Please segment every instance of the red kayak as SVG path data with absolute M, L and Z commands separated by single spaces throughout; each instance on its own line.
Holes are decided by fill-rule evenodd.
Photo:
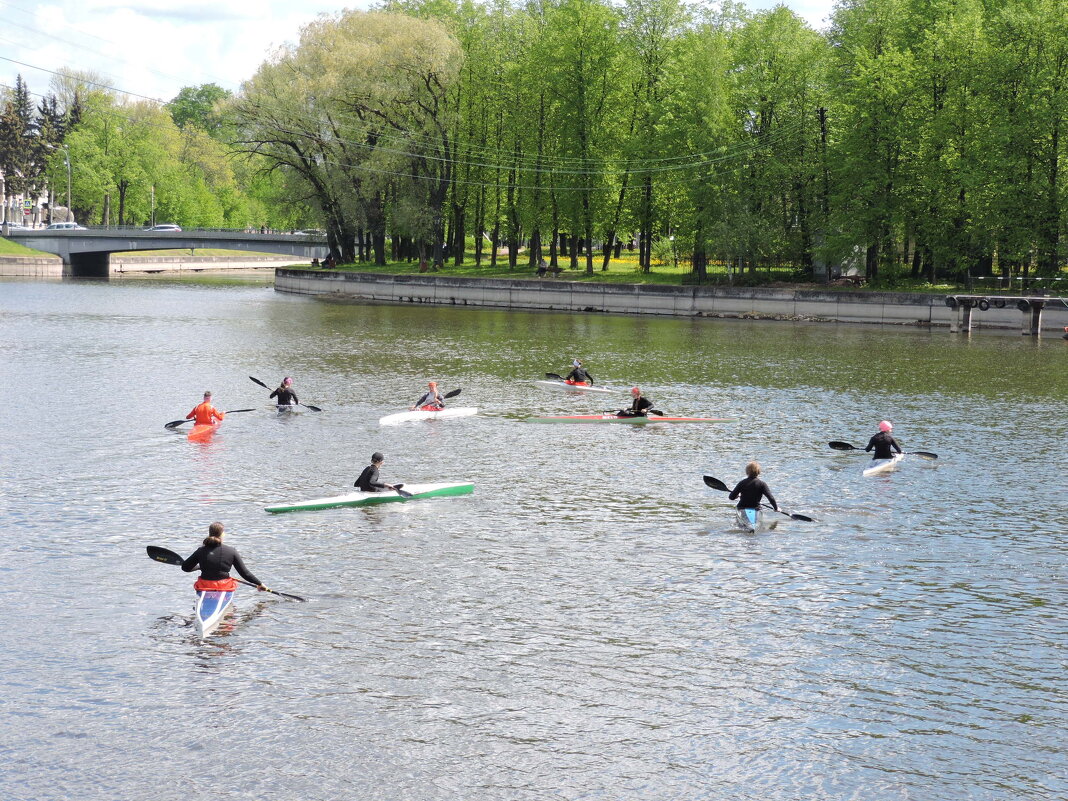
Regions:
M 527 422 L 548 423 L 619 423 L 638 424 L 661 423 L 701 423 L 730 422 L 735 418 L 709 418 L 658 416 L 654 415 L 642 416 L 621 416 L 614 414 L 599 414 L 595 415 L 580 415 L 541 417 L 526 417 Z

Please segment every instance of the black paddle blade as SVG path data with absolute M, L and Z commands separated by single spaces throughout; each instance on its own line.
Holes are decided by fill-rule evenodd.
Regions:
M 401 498 L 409 498 L 413 497 L 413 494 L 405 490 L 398 488 L 395 490 Z
M 148 545 L 146 549 L 148 556 L 155 561 L 178 566 L 182 564 L 183 560 L 179 555 L 167 549 L 158 546 Z
M 300 404 L 311 410 L 317 412 L 321 412 L 322 410 L 320 407 L 308 404 Z
M 549 372 L 545 373 L 545 378 L 552 380 L 561 380 L 561 381 L 565 380 L 561 375 L 554 373 Z
M 832 441 L 827 444 L 833 449 L 838 450 L 860 450 L 856 447 L 849 443 L 840 441 Z
M 709 475 L 705 475 L 703 478 L 705 484 L 711 488 L 716 490 L 729 492 L 729 488 L 724 483 L 718 479 Z
M 266 389 L 270 389 L 270 387 L 263 382 L 256 378 L 249 375 L 250 380 L 257 384 Z
M 789 513 L 789 515 L 792 519 L 807 522 L 815 522 L 813 518 L 797 513 Z
M 458 396 L 462 391 L 461 387 L 445 394 L 443 397 L 446 399 Z
M 939 458 L 937 454 L 931 452 L 919 451 L 917 452 L 910 452 L 909 451 L 910 455 L 914 455 L 919 457 L 923 459 L 931 460 L 935 460 Z
M 665 416 L 661 410 L 655 409 L 647 409 L 646 415 L 660 416 L 661 417 Z
M 296 595 L 282 592 L 274 590 L 268 588 L 266 591 L 284 598 L 288 600 L 292 600 L 301 602 L 305 602 L 308 600 L 306 598 Z
M 169 422 L 165 424 L 165 428 L 169 429 L 173 429 L 180 425 L 191 421 L 188 419 L 182 419 Z
M 255 411 L 258 409 L 252 408 L 247 408 L 243 409 L 228 410 L 224 413 L 229 414 L 243 412 L 248 412 Z

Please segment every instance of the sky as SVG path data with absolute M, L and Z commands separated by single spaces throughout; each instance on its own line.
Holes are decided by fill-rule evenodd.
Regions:
M 333 13 L 345 7 L 366 8 L 371 0 L 356 0 L 350 3 L 313 0 L 119 0 L 0 0 L 0 89 L 14 84 L 16 74 L 21 74 L 34 95 L 48 94 L 53 71 L 63 67 L 91 71 L 106 77 L 111 87 L 131 94 L 165 101 L 173 98 L 182 87 L 213 83 L 235 92 L 251 76 L 274 48 L 298 40 L 301 27 L 323 13 Z M 817 28 L 825 28 L 834 0 L 742 0 L 751 10 L 786 5 Z

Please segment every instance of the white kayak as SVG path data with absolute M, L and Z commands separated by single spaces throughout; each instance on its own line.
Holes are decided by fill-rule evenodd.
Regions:
M 557 380 L 540 380 L 533 382 L 538 386 L 546 388 L 551 388 L 562 389 L 566 391 L 582 392 L 606 394 L 620 394 L 620 392 L 604 388 L 582 384 L 575 384 Z
M 379 419 L 380 425 L 391 425 L 405 422 L 427 420 L 432 420 L 457 417 L 475 416 L 480 410 L 476 407 L 462 407 L 448 408 L 436 411 L 425 411 L 421 410 L 407 411 L 384 416 Z
M 231 607 L 234 592 L 230 591 L 198 591 L 197 596 L 194 619 L 198 635 L 202 638 L 209 636 L 219 624 Z
M 742 530 L 751 533 L 760 533 L 772 530 L 777 526 L 778 520 L 767 521 L 765 511 L 759 508 L 736 509 L 736 519 L 737 523 Z
M 904 454 L 895 454 L 889 459 L 878 459 L 872 460 L 869 466 L 863 470 L 863 477 L 871 476 L 891 472 L 897 469 L 898 463 L 904 458 Z

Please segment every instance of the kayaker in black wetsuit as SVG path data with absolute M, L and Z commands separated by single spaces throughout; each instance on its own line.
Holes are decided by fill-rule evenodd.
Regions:
M 292 388 L 293 380 L 289 377 L 285 377 L 280 386 L 271 393 L 270 399 L 277 399 L 277 404 L 281 406 L 294 405 L 299 405 L 299 400 Z
M 631 393 L 633 398 L 631 406 L 627 409 L 620 410 L 616 415 L 622 417 L 647 416 L 648 410 L 652 408 L 653 403 L 643 396 L 639 387 L 633 387 Z
M 232 568 L 237 570 L 241 577 L 256 586 L 261 592 L 268 589 L 246 567 L 236 549 L 223 543 L 224 531 L 223 523 L 213 522 L 209 527 L 209 534 L 198 549 L 182 563 L 181 568 L 184 572 L 192 572 L 199 566 L 201 574 L 194 586 L 197 591 L 233 591 L 236 587 L 236 581 L 229 575 Z
M 884 420 L 880 422 L 879 427 L 880 431 L 870 439 L 864 450 L 869 451 L 874 450 L 873 460 L 888 459 L 893 458 L 892 449 L 901 454 L 902 450 L 891 433 L 893 428 L 892 423 Z
M 592 386 L 594 382 L 592 377 L 582 365 L 581 360 L 574 359 L 572 363 L 573 370 L 566 376 L 564 380 L 569 383 L 580 384 L 584 383 Z
M 754 461 L 747 464 L 745 469 L 747 477 L 738 483 L 728 496 L 730 500 L 739 499 L 737 509 L 755 509 L 760 507 L 762 497 L 766 497 L 774 509 L 778 511 L 777 503 L 765 482 L 759 478 L 761 471 L 760 464 Z
M 445 408 L 444 399 L 438 390 L 436 382 L 430 381 L 428 384 L 428 391 L 422 395 L 418 401 L 408 409 L 411 410 L 422 409 L 425 407 L 433 407 L 428 410 L 439 410 Z
M 379 492 L 385 489 L 395 490 L 397 485 L 387 484 L 379 481 L 379 467 L 384 463 L 384 455 L 378 452 L 372 454 L 371 460 L 372 464 L 365 468 L 354 484 L 355 487 L 365 492 Z

